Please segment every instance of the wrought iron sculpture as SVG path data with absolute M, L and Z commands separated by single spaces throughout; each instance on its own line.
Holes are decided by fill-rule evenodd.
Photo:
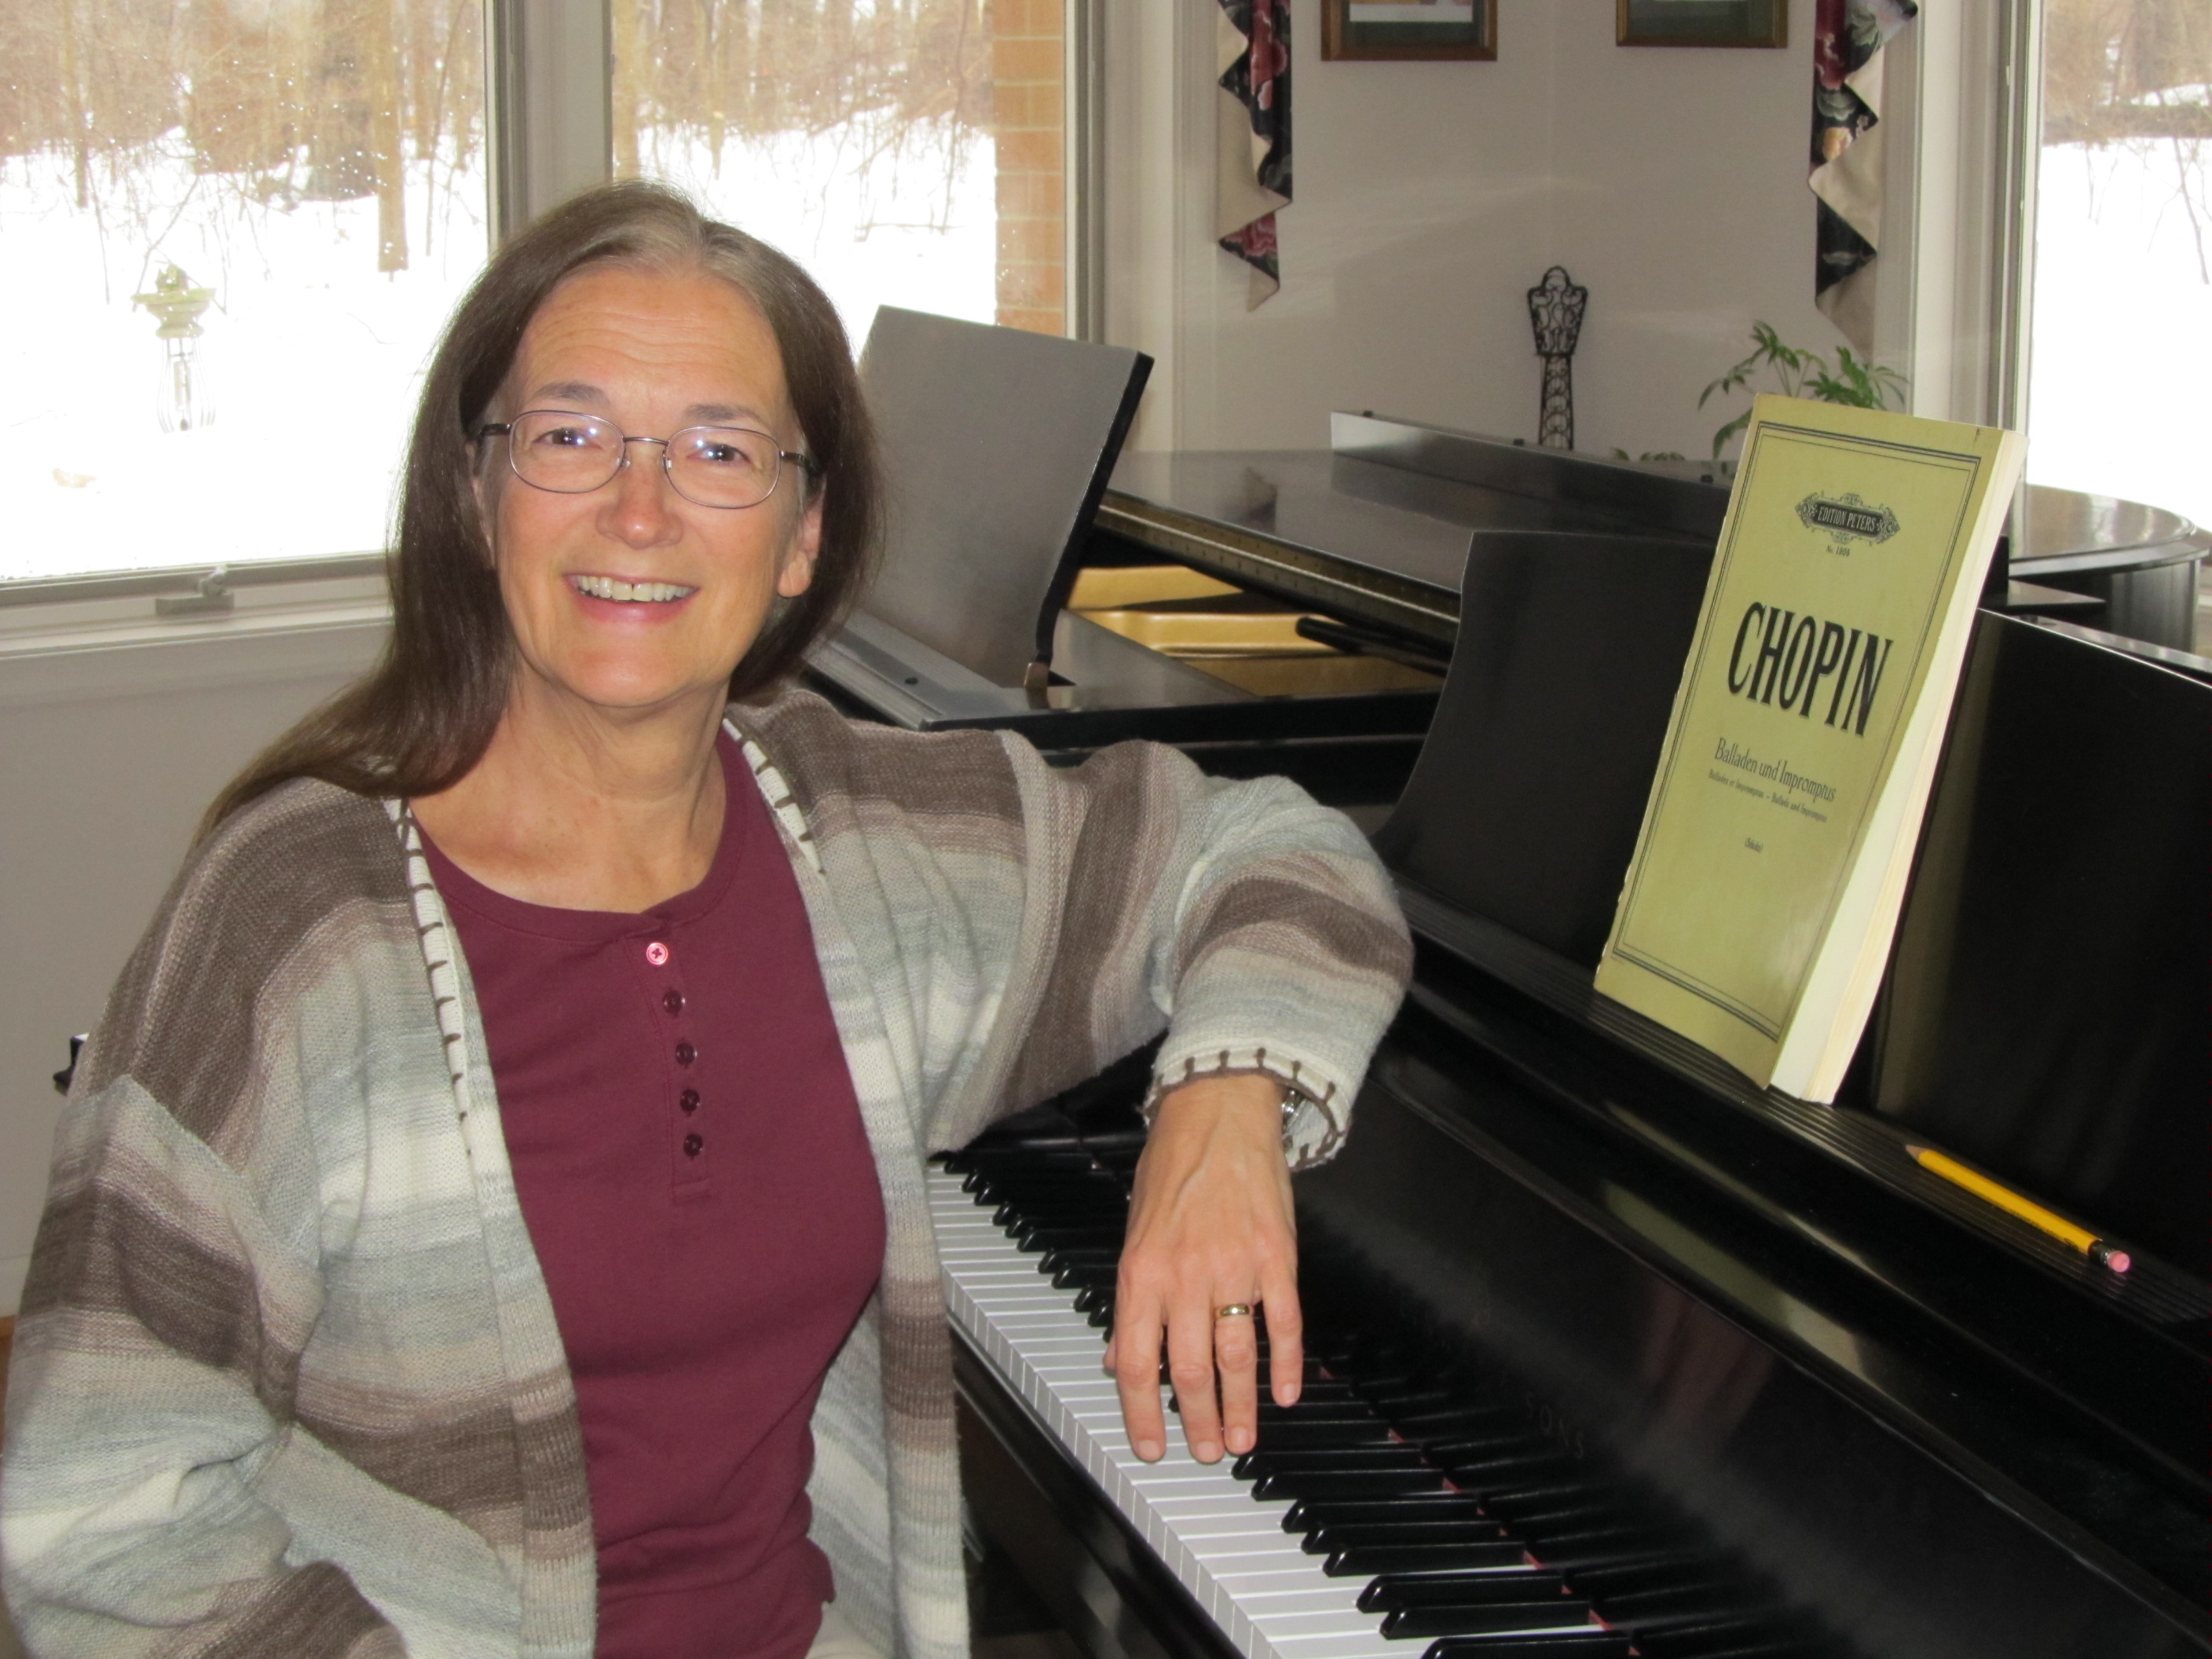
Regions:
M 1553 266 L 1546 272 L 1540 283 L 1527 292 L 1537 352 L 1544 362 L 1542 398 L 1538 439 L 1539 446 L 1572 449 L 1574 431 L 1571 364 L 1589 297 L 1589 289 L 1574 284 L 1564 267 Z

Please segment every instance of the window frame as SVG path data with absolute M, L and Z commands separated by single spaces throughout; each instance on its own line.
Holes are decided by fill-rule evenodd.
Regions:
M 1912 26 L 1887 50 L 1907 59 L 1889 85 L 1901 98 L 1902 165 L 1892 169 L 1905 271 L 1882 346 L 1897 353 L 1911 382 L 1911 412 L 1930 417 L 2025 429 L 2031 345 L 2037 172 L 2041 121 L 2040 62 L 2041 6 L 2037 0 L 1998 0 L 1984 7 L 1923 7 Z

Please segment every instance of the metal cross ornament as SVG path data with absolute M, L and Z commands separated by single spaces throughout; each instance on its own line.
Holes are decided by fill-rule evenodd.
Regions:
M 1538 445 L 1571 450 L 1574 441 L 1571 364 L 1589 297 L 1588 289 L 1574 284 L 1564 267 L 1553 266 L 1546 272 L 1540 284 L 1527 292 L 1537 352 L 1544 362 L 1542 396 Z

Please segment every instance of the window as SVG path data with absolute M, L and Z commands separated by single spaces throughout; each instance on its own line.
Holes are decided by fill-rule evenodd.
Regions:
M 806 265 L 834 298 L 857 343 L 882 303 L 1059 333 L 1066 326 L 1063 0 L 613 0 L 613 161 L 617 175 L 663 177 L 690 191 L 713 212 L 778 246 Z
M 2043 14 L 2043 116 L 2038 176 L 2030 394 L 2030 475 L 2036 482 L 2148 501 L 2212 526 L 2212 402 L 2205 396 L 2203 367 L 2212 362 L 2212 9 L 2201 0 L 2050 0 Z
M 0 10 L 0 381 L 9 389 L 0 480 L 20 510 L 0 560 L 0 580 L 373 554 L 386 544 L 394 484 L 422 372 L 441 327 L 491 246 L 488 153 L 502 158 L 509 200 L 526 209 L 608 173 L 664 177 L 798 258 L 824 283 L 858 341 L 883 302 L 1059 333 L 1069 326 L 1066 18 L 1086 15 L 1085 0 L 492 0 L 509 91 L 505 106 L 486 98 L 485 0 L 59 0 Z
M 0 9 L 0 380 L 9 402 L 0 481 L 15 510 L 0 578 L 303 557 L 380 549 L 418 377 L 437 331 L 487 252 L 479 0 L 66 0 Z

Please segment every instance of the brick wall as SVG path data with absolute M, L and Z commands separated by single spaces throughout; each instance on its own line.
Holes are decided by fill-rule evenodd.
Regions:
M 1055 335 L 1065 333 L 1066 313 L 1064 29 L 1064 0 L 989 0 L 997 213 L 996 321 L 1003 325 Z

